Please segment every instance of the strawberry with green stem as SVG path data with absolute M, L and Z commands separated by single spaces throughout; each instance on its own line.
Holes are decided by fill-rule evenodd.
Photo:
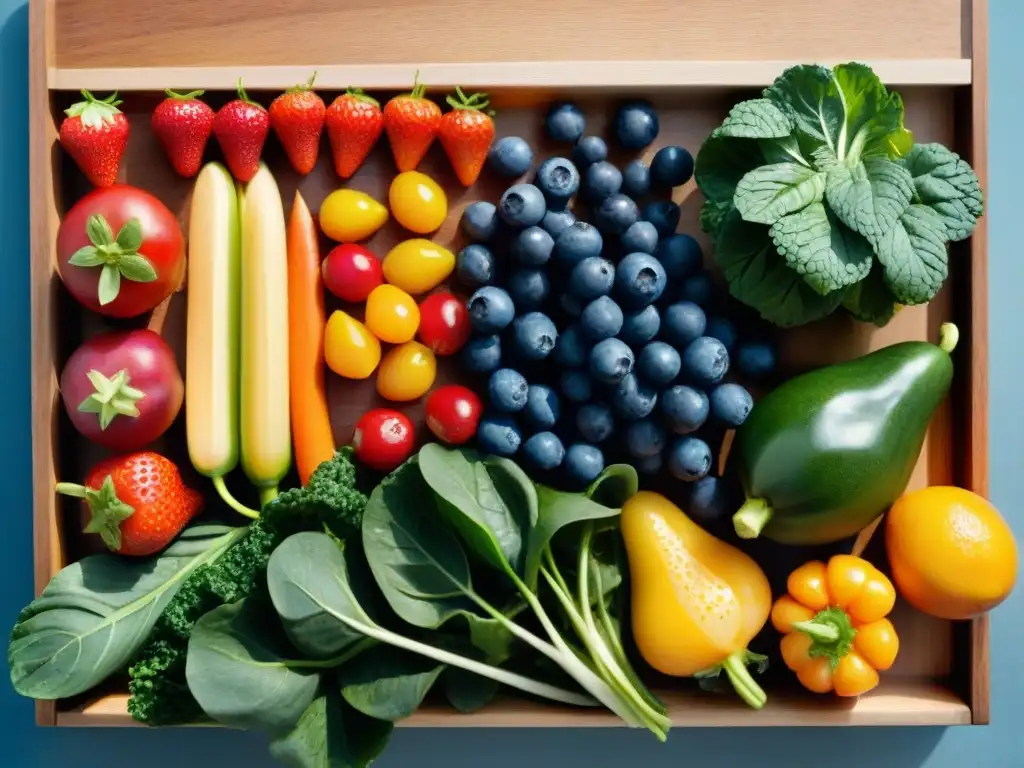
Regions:
M 477 93 L 467 97 L 458 86 L 455 96 L 447 96 L 447 102 L 452 108 L 441 120 L 438 137 L 460 182 L 465 186 L 471 186 L 479 177 L 495 135 L 494 112 L 488 108 L 489 102 L 486 93 Z
M 389 100 L 383 110 L 384 129 L 387 134 L 398 170 L 402 172 L 414 170 L 423 159 L 436 137 L 442 118 L 441 111 L 437 104 L 424 97 L 426 86 L 419 82 L 417 72 L 414 81 L 414 86 L 410 93 L 396 96 Z
M 167 88 L 165 99 L 154 109 L 151 119 L 152 131 L 163 147 L 176 173 L 185 178 L 193 178 L 201 167 L 205 149 L 212 131 L 215 114 L 211 107 L 198 98 L 205 92 L 199 89 L 182 95 Z
M 324 128 L 326 108 L 320 96 L 313 91 L 313 84 L 318 73 L 314 72 L 308 82 L 294 86 L 273 100 L 269 110 L 270 123 L 294 169 L 301 175 L 309 174 L 315 166 L 318 158 L 320 140 Z
M 117 107 L 121 104 L 116 92 L 105 99 L 99 100 L 87 90 L 82 90 L 83 101 L 77 102 L 67 109 L 59 130 L 59 141 L 90 182 L 97 187 L 109 187 L 115 183 L 128 139 L 130 130 L 127 118 Z
M 270 118 L 267 110 L 259 104 L 249 99 L 239 78 L 237 84 L 238 98 L 227 103 L 218 110 L 214 118 L 213 131 L 222 150 L 227 165 L 233 176 L 239 181 L 247 183 L 254 177 L 258 169 L 261 155 L 270 127 Z
M 379 103 L 358 88 L 349 88 L 346 93 L 337 97 L 326 111 L 326 127 L 336 172 L 342 179 L 348 179 L 359 169 L 377 142 L 384 128 L 384 119 Z

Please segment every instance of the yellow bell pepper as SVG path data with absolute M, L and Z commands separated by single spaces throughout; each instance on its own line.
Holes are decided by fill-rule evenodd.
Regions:
M 633 636 L 644 660 L 658 671 L 671 676 L 704 678 L 717 676 L 723 669 L 735 689 L 750 706 L 759 709 L 766 703 L 766 695 L 746 668 L 752 662 L 763 668 L 767 658 L 747 651 L 747 646 L 767 622 L 772 602 L 769 582 L 758 564 L 743 552 L 707 533 L 664 496 L 643 490 L 626 502 L 621 511 L 621 530 L 626 547 L 631 579 Z
M 897 632 L 887 617 L 895 602 L 895 590 L 890 580 L 869 562 L 851 555 L 835 555 L 826 563 L 819 561 L 808 562 L 790 573 L 787 584 L 788 594 L 778 599 L 772 607 L 771 617 L 774 628 L 783 634 L 780 645 L 783 660 L 808 690 L 818 693 L 833 692 L 842 697 L 857 696 L 874 688 L 879 682 L 878 671 L 890 669 L 897 655 L 899 646 Z

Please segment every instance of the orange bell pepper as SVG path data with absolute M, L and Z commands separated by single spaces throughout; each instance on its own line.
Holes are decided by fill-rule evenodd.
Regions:
M 846 697 L 858 696 L 873 689 L 879 682 L 878 672 L 889 669 L 897 656 L 899 645 L 897 633 L 887 616 L 895 604 L 895 590 L 890 580 L 869 562 L 851 555 L 835 555 L 826 563 L 819 561 L 808 562 L 793 571 L 787 581 L 788 593 L 777 600 L 772 607 L 771 620 L 776 630 L 783 634 L 780 645 L 782 658 L 788 668 L 795 672 L 802 686 L 815 693 L 833 693 Z

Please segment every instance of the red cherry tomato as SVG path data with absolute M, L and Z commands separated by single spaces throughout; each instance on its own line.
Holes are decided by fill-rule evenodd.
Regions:
M 420 321 L 419 334 L 421 341 L 437 355 L 451 355 L 458 351 L 467 341 L 471 330 L 469 316 L 464 303 L 448 292 L 439 292 L 428 296 L 420 305 Z
M 449 444 L 460 445 L 465 443 L 475 435 L 481 415 L 482 407 L 480 399 L 473 391 L 461 385 L 445 385 L 433 391 L 427 398 L 425 408 L 427 426 L 438 439 Z
M 379 471 L 388 472 L 396 468 L 411 455 L 415 444 L 413 425 L 405 415 L 395 410 L 382 408 L 368 411 L 357 422 L 352 442 L 357 459 L 366 466 Z
M 371 292 L 385 281 L 380 262 L 372 251 L 359 244 L 346 243 L 337 246 L 329 252 L 322 266 L 323 281 L 327 289 L 334 295 L 344 301 L 356 303 L 365 301 Z

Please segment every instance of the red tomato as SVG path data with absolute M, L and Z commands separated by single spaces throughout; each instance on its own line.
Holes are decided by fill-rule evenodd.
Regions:
M 420 305 L 420 321 L 419 334 L 421 341 L 437 355 L 451 355 L 458 351 L 468 340 L 471 330 L 469 316 L 464 303 L 448 292 L 439 292 L 428 296 Z
M 147 329 L 101 333 L 89 339 L 71 355 L 61 374 L 60 389 L 65 409 L 76 429 L 88 439 L 113 451 L 128 452 L 139 450 L 162 435 L 178 415 L 184 396 L 183 382 L 172 349 L 159 335 Z
M 380 262 L 372 251 L 362 245 L 347 243 L 336 246 L 330 251 L 323 263 L 322 270 L 324 284 L 331 293 L 344 301 L 355 303 L 365 301 L 371 292 L 385 281 Z
M 390 409 L 381 408 L 368 411 L 357 422 L 352 442 L 357 459 L 365 465 L 379 471 L 388 472 L 396 468 L 411 455 L 415 444 L 415 438 L 412 423 L 403 413 Z
M 438 439 L 449 444 L 460 445 L 466 443 L 476 433 L 482 410 L 481 401 L 475 393 L 466 387 L 458 385 L 445 385 L 433 391 L 427 398 L 425 408 L 427 426 Z
M 57 243 L 58 268 L 64 284 L 75 299 L 87 308 L 107 316 L 120 318 L 135 317 L 153 309 L 180 286 L 185 273 L 185 251 L 183 234 L 175 216 L 161 201 L 147 192 L 128 185 L 119 184 L 89 192 L 67 212 L 59 228 Z

